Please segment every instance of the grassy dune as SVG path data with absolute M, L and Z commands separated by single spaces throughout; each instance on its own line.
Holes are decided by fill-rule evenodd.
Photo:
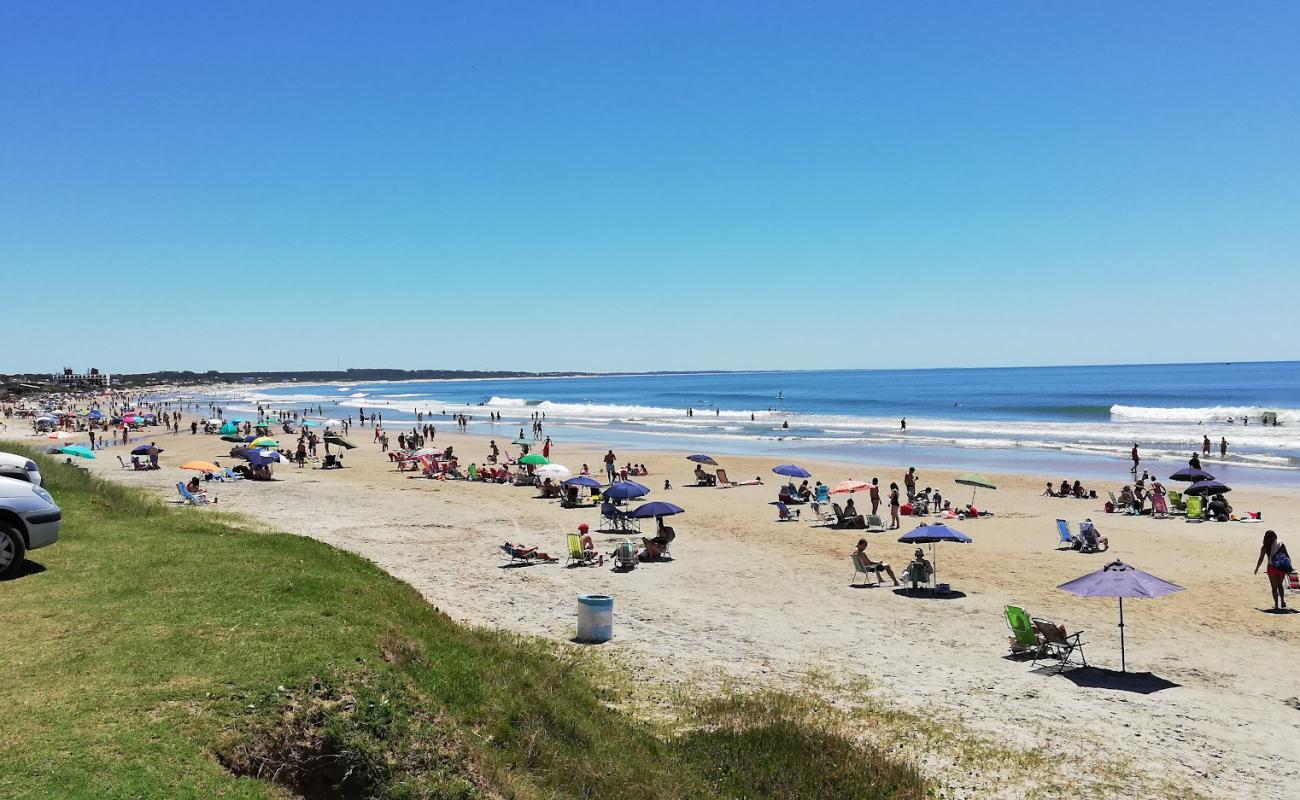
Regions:
M 172 506 L 64 465 L 42 460 L 50 488 L 65 512 L 62 542 L 32 554 L 39 564 L 0 587 L 0 772 L 0 798 L 264 798 L 441 797 L 596 798 L 793 797 L 921 798 L 928 788 L 913 768 L 843 737 L 793 698 L 733 696 L 700 702 L 686 725 L 642 722 L 616 709 L 617 685 L 579 651 L 552 643 L 457 625 L 401 582 L 361 559 L 310 539 L 260 531 L 236 518 Z

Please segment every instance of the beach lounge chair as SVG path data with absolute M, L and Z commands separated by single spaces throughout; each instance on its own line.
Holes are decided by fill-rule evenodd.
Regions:
M 729 479 L 724 468 L 719 467 L 716 471 L 716 482 L 718 487 L 723 488 L 728 488 L 737 485 Z
M 583 566 L 593 566 L 597 564 L 597 553 L 589 553 L 583 550 L 580 534 L 574 533 L 569 533 L 566 538 L 567 542 L 567 549 L 566 566 L 576 565 Z
M 900 580 L 908 592 L 917 589 L 923 588 L 930 591 L 935 588 L 933 571 L 924 571 L 913 561 L 904 570 L 900 576 Z
M 1173 491 L 1169 491 L 1167 494 L 1168 501 L 1174 513 L 1186 513 L 1186 504 L 1181 492 Z
M 1005 606 L 1005 616 L 1010 635 L 1009 639 L 1011 654 L 1033 653 L 1037 655 L 1041 652 L 1043 645 L 1043 638 L 1037 631 L 1030 616 L 1022 608 L 1014 606 Z
M 1083 648 L 1086 643 L 1081 641 L 1082 631 L 1066 636 L 1054 622 L 1033 617 L 1033 622 L 1038 632 L 1043 637 L 1043 646 L 1034 659 L 1035 664 L 1043 658 L 1059 658 L 1060 662 L 1056 671 L 1058 674 L 1073 662 L 1074 657 L 1077 652 L 1081 666 L 1087 666 Z
M 881 517 L 875 514 L 870 514 L 865 517 L 866 532 L 884 532 L 886 528 Z
M 205 494 L 193 494 L 187 489 L 184 483 L 178 482 L 176 485 L 179 493 L 183 499 L 184 503 L 192 505 L 201 505 L 209 502 Z
M 1086 553 L 1094 553 L 1101 552 L 1104 548 L 1101 538 L 1093 524 L 1089 521 L 1084 521 L 1079 523 L 1079 533 L 1078 540 L 1080 544 L 1080 551 Z
M 619 510 L 613 503 L 603 502 L 600 507 L 604 530 L 624 531 L 629 530 L 640 530 L 636 519 L 628 516 L 625 512 Z
M 132 467 L 126 463 L 123 459 L 121 455 L 116 455 L 117 459 L 122 469 L 132 469 Z
M 1113 491 L 1108 491 L 1109 499 L 1114 513 L 1131 513 L 1131 509 L 1129 505 L 1123 504 L 1120 503 Z
M 829 502 L 829 486 L 823 484 L 816 487 L 816 490 L 814 499 L 818 502 L 823 504 Z
M 778 521 L 794 521 L 798 520 L 800 513 L 799 509 L 792 510 L 787 506 L 785 502 L 777 502 L 778 516 Z
M 225 480 L 234 481 L 243 480 L 242 476 L 233 472 L 229 467 L 225 467 L 223 470 L 222 476 Z
M 1059 537 L 1058 550 L 1065 548 L 1074 549 L 1079 543 L 1070 531 L 1069 525 L 1067 521 L 1063 519 L 1057 519 L 1056 523 Z
M 335 454 L 326 454 L 320 469 L 336 469 L 344 467 L 340 457 Z
M 1165 496 L 1157 494 L 1151 494 L 1152 513 L 1152 517 L 1156 519 L 1166 519 L 1169 515 L 1168 507 Z
M 818 502 L 813 502 L 810 506 L 815 518 L 815 524 L 819 523 L 834 526 L 837 520 L 835 514 L 828 508 L 824 505 Z
M 832 503 L 831 505 L 835 513 L 836 519 L 836 524 L 832 527 L 841 528 L 865 529 L 866 526 L 864 518 L 860 515 L 851 518 L 847 516 L 838 503 Z
M 534 554 L 524 555 L 520 555 L 518 550 L 513 547 L 508 547 L 504 545 L 499 545 L 498 549 L 507 559 L 507 565 L 518 563 L 523 564 L 531 564 L 536 562 L 536 558 Z
M 1293 592 L 1300 592 L 1300 573 L 1294 572 L 1290 572 L 1287 577 L 1287 581 L 1286 588 Z
M 1186 498 L 1186 516 L 1188 521 L 1202 521 L 1204 515 L 1203 498 L 1199 496 L 1190 496 Z
M 635 543 L 629 541 L 623 541 L 616 548 L 613 554 L 614 561 L 614 565 L 613 569 L 617 571 L 630 571 L 635 569 L 639 563 L 637 556 Z
M 878 563 L 867 564 L 864 558 L 856 553 L 851 556 L 854 567 L 854 574 L 851 583 L 852 586 L 857 586 L 856 580 L 859 574 L 864 576 L 864 586 L 865 584 L 865 578 L 874 576 L 876 585 L 882 584 L 883 580 L 880 574 L 884 566 Z

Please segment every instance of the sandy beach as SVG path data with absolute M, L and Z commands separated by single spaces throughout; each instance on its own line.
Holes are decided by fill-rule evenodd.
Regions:
M 1300 615 L 1271 614 L 1266 579 L 1251 575 L 1263 530 L 1274 527 L 1286 541 L 1298 525 L 1295 489 L 1252 489 L 1232 493 L 1235 509 L 1263 511 L 1265 524 L 1201 523 L 1104 514 L 1101 501 L 1042 497 L 1044 476 L 989 474 L 999 489 L 980 492 L 979 505 L 995 517 L 951 523 L 974 539 L 971 545 L 938 545 L 939 575 L 955 589 L 952 598 L 909 597 L 890 586 L 852 588 L 849 553 L 862 532 L 818 527 L 809 521 L 777 522 L 775 460 L 715 455 L 735 481 L 760 477 L 765 485 L 696 489 L 683 453 L 617 452 L 619 462 L 647 463 L 652 499 L 668 500 L 687 509 L 674 522 L 673 562 L 646 564 L 627 574 L 550 564 L 504 569 L 497 546 L 507 539 L 563 555 L 565 534 L 584 522 L 598 529 L 596 509 L 564 509 L 527 488 L 425 479 L 397 472 L 366 429 L 354 428 L 343 471 L 278 466 L 274 482 L 209 483 L 219 503 L 193 513 L 235 513 L 358 553 L 411 584 L 454 619 L 565 642 L 574 634 L 576 594 L 599 591 L 615 597 L 616 639 L 594 650 L 645 685 L 652 702 L 671 704 L 671 689 L 704 692 L 724 682 L 816 692 L 842 707 L 897 708 L 935 724 L 911 738 L 863 724 L 862 735 L 901 746 L 954 797 L 1113 796 L 1282 797 L 1300 776 L 1295 757 L 1300 740 Z M 1089 678 L 1051 675 L 1007 656 L 1006 603 L 1086 633 Z M 1185 592 L 1125 605 L 1129 679 L 1116 678 L 1120 658 L 1115 601 L 1079 598 L 1054 588 L 1116 558 L 1184 586 Z M 155 490 L 162 499 L 176 501 L 175 483 L 191 476 L 174 466 L 189 458 L 229 460 L 227 442 L 183 429 L 181 434 L 141 432 L 131 445 L 154 440 L 165 450 L 160 471 L 135 472 L 118 466 L 128 447 L 108 447 L 85 466 L 111 479 Z M 1089 516 L 1110 540 L 1110 552 L 1095 555 L 1057 549 L 1056 517 L 1076 523 Z M 800 462 L 823 482 L 877 478 L 901 483 L 906 466 Z M 438 432 L 434 446 L 454 445 L 464 462 L 484 460 L 488 437 L 513 439 L 514 427 L 482 423 L 469 436 Z M 930 729 L 960 732 L 1029 757 L 1007 761 L 968 759 Z M 872 556 L 902 570 L 912 550 L 891 532 L 866 534 Z M 595 472 L 605 448 L 560 442 L 551 457 L 576 471 L 586 462 Z M 953 484 L 954 473 L 925 470 L 917 481 L 965 503 L 970 490 Z M 596 534 L 600 550 L 612 550 L 620 535 Z M 1118 472 L 1096 490 L 1118 489 L 1126 475 Z M 41 445 L 11 426 L 8 437 Z M 860 510 L 870 510 L 865 493 L 856 495 Z M 919 520 L 903 517 L 903 532 Z

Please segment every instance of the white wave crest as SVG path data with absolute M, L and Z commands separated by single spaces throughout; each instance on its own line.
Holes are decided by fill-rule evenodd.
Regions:
M 1112 418 L 1123 420 L 1157 422 L 1223 422 L 1229 419 L 1236 421 L 1246 418 L 1258 422 L 1268 412 L 1276 413 L 1279 422 L 1283 424 L 1300 423 L 1300 409 L 1274 408 L 1255 406 L 1172 407 L 1154 407 L 1132 406 L 1116 404 L 1111 407 L 1110 412 Z

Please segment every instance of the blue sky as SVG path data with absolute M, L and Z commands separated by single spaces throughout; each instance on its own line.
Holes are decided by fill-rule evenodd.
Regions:
M 705 369 L 962 366 L 1300 358 L 1300 81 L 1300 5 L 1292 3 L 499 3 L 77 3 L 0 5 L 0 289 L 9 335 L 0 355 L 0 373 L 95 365 L 114 371 L 366 367 L 527 369 Z

